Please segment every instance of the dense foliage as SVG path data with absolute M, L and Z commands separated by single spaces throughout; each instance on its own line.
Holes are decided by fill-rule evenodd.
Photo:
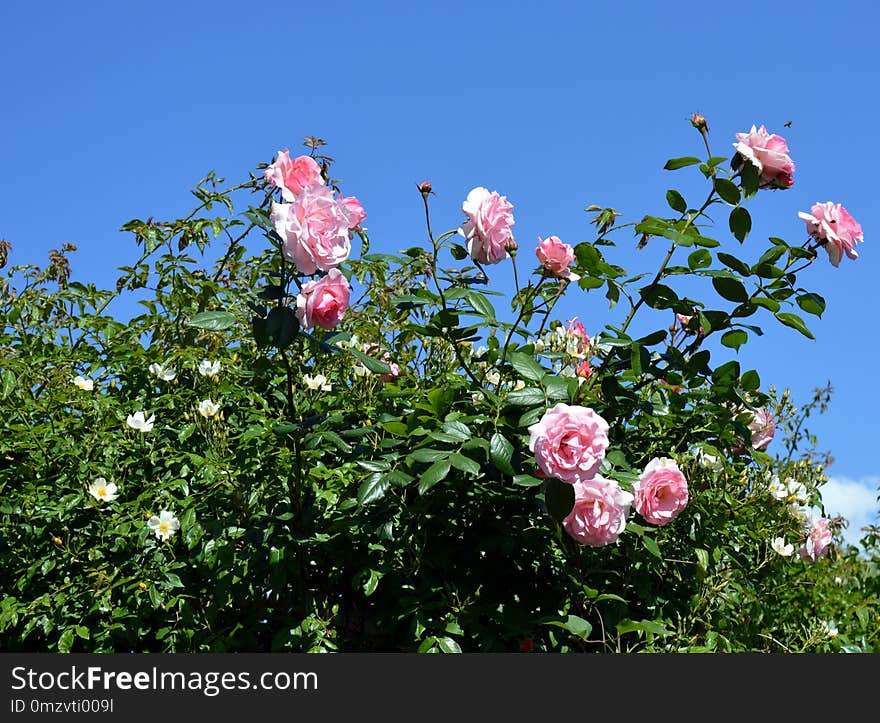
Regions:
M 804 214 L 808 239 L 796 245 L 774 236 L 764 247 L 752 236 L 748 200 L 759 193 L 792 193 L 794 167 L 784 140 L 761 129 L 738 135 L 733 158 L 712 155 L 705 119 L 692 119 L 707 155 L 668 160 L 669 172 L 700 174 L 706 197 L 692 204 L 676 189 L 665 193 L 671 213 L 626 223 L 613 208 L 589 207 L 588 239 L 571 246 L 549 236 L 533 251 L 514 240 L 512 204 L 483 187 L 463 194 L 465 217 L 437 236 L 432 230 L 430 183 L 413 193 L 426 215 L 426 242 L 397 254 L 371 253 L 358 199 L 342 196 L 319 138 L 308 138 L 302 157 L 283 153 L 231 188 L 212 173 L 193 190 L 199 206 L 183 219 L 126 223 L 142 252 L 110 291 L 71 279 L 71 246 L 52 251 L 46 267 L 15 266 L 12 246 L 2 244 L 0 351 L 0 649 L 23 651 L 775 651 L 880 651 L 879 531 L 867 529 L 859 550 L 841 544 L 839 521 L 820 517 L 826 463 L 804 423 L 828 403 L 830 389 L 797 406 L 785 391 L 762 390 L 759 371 L 741 369 L 735 352 L 771 325 L 781 333 L 811 334 L 801 314 L 822 315 L 826 301 L 799 280 L 823 249 L 836 266 L 861 240 L 861 229 L 839 204 L 817 204 Z M 624 313 L 621 323 L 555 318 L 554 308 L 565 295 L 601 293 Z M 633 232 L 639 244 L 666 243 L 669 250 L 654 274 L 631 274 L 621 265 L 633 252 Z M 143 311 L 123 320 L 112 309 L 121 299 L 136 300 Z M 654 330 L 631 336 L 637 316 Z

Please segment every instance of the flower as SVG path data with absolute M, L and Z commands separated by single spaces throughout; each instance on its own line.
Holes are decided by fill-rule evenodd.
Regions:
M 698 447 L 693 450 L 693 455 L 695 462 L 703 468 L 706 469 L 718 471 L 724 468 L 724 463 L 719 457 L 708 452 L 704 448 Z
M 84 376 L 77 375 L 73 380 L 73 384 L 77 386 L 79 389 L 87 391 L 92 391 L 94 386 L 93 380 L 82 377 Z
M 180 527 L 180 522 L 170 511 L 162 510 L 158 516 L 151 516 L 147 523 L 149 528 L 155 533 L 159 539 L 166 540 L 172 536 Z
M 733 144 L 740 161 L 744 159 L 750 162 L 756 169 L 760 177 L 759 184 L 761 188 L 777 188 L 784 189 L 793 186 L 793 173 L 796 166 L 788 155 L 789 150 L 785 139 L 775 134 L 769 134 L 763 125 L 758 129 L 753 125 L 749 133 L 736 133 L 737 143 Z
M 176 372 L 173 368 L 164 366 L 164 365 L 157 363 L 151 363 L 148 369 L 150 373 L 164 381 L 172 381 L 176 376 Z
M 538 238 L 538 245 L 535 252 L 540 264 L 545 270 L 554 275 L 572 281 L 578 280 L 580 276 L 571 272 L 568 267 L 575 261 L 574 249 L 569 245 L 564 243 L 556 236 L 550 236 L 545 239 Z
M 828 201 L 824 203 L 817 203 L 812 206 L 810 213 L 799 212 L 798 216 L 806 222 L 807 232 L 826 249 L 830 260 L 833 266 L 838 267 L 844 253 L 851 259 L 858 259 L 858 254 L 854 249 L 857 243 L 863 241 L 863 233 L 861 227 L 842 205 Z
M 576 376 L 582 380 L 588 378 L 592 375 L 592 368 L 590 364 L 589 360 L 583 360 L 576 368 Z
M 327 275 L 320 279 L 311 281 L 303 285 L 300 293 L 296 299 L 296 316 L 303 329 L 307 330 L 317 326 L 324 329 L 331 329 L 338 325 L 349 306 L 350 296 L 350 289 L 347 279 L 338 269 L 331 269 Z
M 563 519 L 563 526 L 568 534 L 583 545 L 592 546 L 603 546 L 615 542 L 626 527 L 626 518 L 633 500 L 633 496 L 619 487 L 617 482 L 597 476 L 574 483 L 575 500 L 572 511 Z
M 505 196 L 501 196 L 495 191 L 489 192 L 485 187 L 476 187 L 470 191 L 466 199 L 462 204 L 462 209 L 467 218 L 457 232 L 466 238 L 468 252 L 475 262 L 487 264 L 496 264 L 510 256 L 509 250 L 517 247 L 512 232 L 514 221 L 512 211 L 513 207 Z
M 308 186 L 324 184 L 320 166 L 312 157 L 304 155 L 291 159 L 289 155 L 289 150 L 279 151 L 275 161 L 264 170 L 264 178 L 271 185 L 281 189 L 282 197 L 287 201 L 291 201 Z
M 114 483 L 107 483 L 106 479 L 102 477 L 97 477 L 89 486 L 88 491 L 97 501 L 111 502 L 117 498 L 117 485 Z
M 707 123 L 706 118 L 699 113 L 695 112 L 692 116 L 690 120 L 691 124 L 702 133 L 709 130 Z
M 145 419 L 145 414 L 141 411 L 140 411 L 128 416 L 126 421 L 129 428 L 138 430 L 144 433 L 151 431 L 154 425 L 155 415 L 151 415 L 149 419 Z
M 207 359 L 203 359 L 198 366 L 198 372 L 203 376 L 212 377 L 219 374 L 221 367 L 221 363 L 217 361 L 212 362 Z
M 799 549 L 798 553 L 800 558 L 806 561 L 815 562 L 821 557 L 826 554 L 834 536 L 829 526 L 830 520 L 824 517 L 814 518 L 808 519 L 807 530 L 807 537 Z
M 650 523 L 661 526 L 671 522 L 687 505 L 689 498 L 688 483 L 673 459 L 654 457 L 647 465 L 637 481 L 633 483 L 634 502 L 636 511 Z
M 220 411 L 220 406 L 216 404 L 210 399 L 205 399 L 200 402 L 197 408 L 199 413 L 206 418 L 210 418 L 216 415 Z
M 572 356 L 576 356 L 580 357 L 585 355 L 589 348 L 590 340 L 583 325 L 575 317 L 567 321 L 566 338 L 566 351 Z
M 545 475 L 573 483 L 594 477 L 604 457 L 608 442 L 608 423 L 591 408 L 557 403 L 554 407 L 546 411 L 539 421 L 529 427 L 529 448 L 535 455 L 538 466 Z
M 327 271 L 338 266 L 347 259 L 351 251 L 350 232 L 352 221 L 349 209 L 344 201 L 336 198 L 330 188 L 323 186 L 309 186 L 294 198 L 291 203 L 273 203 L 271 209 L 271 219 L 276 232 L 283 241 L 282 250 L 285 257 L 292 260 L 300 274 L 311 275 L 319 270 Z
M 758 450 L 764 450 L 768 447 L 774 436 L 775 432 L 775 418 L 769 408 L 765 407 L 757 410 L 753 411 L 752 419 L 747 426 L 751 432 L 752 446 Z
M 820 622 L 820 628 L 822 632 L 830 638 L 836 638 L 839 634 L 839 632 L 835 622 L 832 620 L 825 620 Z
M 780 537 L 776 537 L 771 541 L 770 545 L 773 550 L 780 555 L 786 557 L 791 556 L 794 551 L 794 546 L 791 544 L 786 544 L 784 538 Z
M 353 196 L 341 198 L 341 201 L 348 210 L 350 219 L 349 222 L 349 230 L 355 230 L 360 228 L 362 222 L 366 219 L 367 215 L 358 199 Z
M 323 374 L 319 374 L 312 376 L 305 374 L 303 380 L 307 388 L 314 391 L 320 390 L 323 391 L 332 391 L 332 385 L 328 383 L 327 379 Z

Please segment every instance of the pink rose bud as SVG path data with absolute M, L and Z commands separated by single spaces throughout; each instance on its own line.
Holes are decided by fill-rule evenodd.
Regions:
M 833 266 L 837 267 L 844 253 L 851 259 L 858 259 L 858 254 L 854 249 L 857 243 L 863 241 L 863 233 L 861 227 L 841 204 L 836 204 L 829 202 L 813 204 L 810 213 L 799 212 L 798 216 L 806 222 L 807 230 L 810 236 L 823 245 Z
M 485 264 L 496 264 L 510 257 L 509 248 L 517 248 L 512 234 L 512 228 L 515 222 L 512 213 L 513 205 L 508 202 L 507 198 L 494 191 L 490 192 L 485 187 L 478 187 L 471 190 L 461 207 L 467 218 L 457 232 L 466 238 L 468 252 L 474 261 Z
M 275 161 L 264 170 L 264 178 L 271 185 L 281 189 L 283 199 L 289 202 L 305 188 L 312 185 L 324 185 L 324 180 L 321 174 L 321 168 L 312 157 L 304 155 L 291 160 L 288 150 L 279 151 Z
M 364 210 L 362 205 L 356 197 L 352 196 L 343 198 L 342 202 L 348 210 L 350 218 L 349 224 L 349 230 L 354 230 L 359 229 L 362 222 L 366 219 L 367 215 Z
M 271 218 L 276 232 L 283 242 L 282 250 L 286 258 L 292 260 L 300 274 L 314 275 L 318 270 L 327 271 L 336 267 L 348 258 L 351 250 L 350 239 L 351 216 L 346 204 L 335 197 L 332 190 L 324 186 L 308 186 L 290 203 L 272 203 Z
M 798 554 L 803 561 L 815 562 L 821 557 L 826 554 L 833 539 L 833 534 L 829 525 L 830 521 L 826 518 L 812 518 L 811 520 L 806 539 L 799 549 Z
M 575 500 L 573 510 L 563 519 L 563 527 L 569 535 L 583 545 L 597 547 L 615 543 L 626 526 L 626 519 L 634 497 L 619 487 L 617 483 L 597 475 L 595 477 L 574 483 Z
M 567 321 L 567 334 L 575 340 L 576 346 L 577 354 L 583 354 L 587 352 L 589 348 L 590 340 L 584 326 L 575 318 Z
M 529 448 L 535 455 L 538 466 L 545 475 L 570 483 L 589 478 L 595 475 L 603 459 L 609 442 L 607 422 L 591 408 L 558 403 L 552 408 L 546 411 L 540 420 L 529 427 Z
M 316 326 L 328 330 L 336 327 L 349 307 L 350 297 L 350 289 L 347 279 L 338 269 L 331 269 L 323 278 L 311 281 L 303 285 L 302 289 L 296 300 L 296 316 L 302 328 L 307 330 Z
M 579 364 L 576 369 L 576 376 L 583 378 L 589 378 L 592 373 L 592 369 L 589 360 L 585 360 Z
M 733 144 L 740 157 L 748 161 L 756 168 L 760 176 L 759 187 L 764 188 L 777 188 L 784 189 L 793 186 L 793 173 L 796 166 L 788 155 L 789 150 L 785 139 L 778 135 L 768 133 L 763 125 L 758 129 L 753 125 L 749 133 L 736 133 L 737 143 Z
M 572 281 L 580 279 L 579 275 L 572 273 L 568 268 L 575 261 L 574 249 L 569 245 L 564 243 L 556 236 L 550 236 L 545 239 L 538 238 L 539 243 L 536 249 L 536 255 L 542 267 L 551 274 Z
M 671 522 L 688 504 L 689 494 L 687 481 L 675 462 L 667 458 L 655 458 L 650 461 L 637 481 L 633 483 L 634 502 L 636 511 L 651 524 L 661 526 Z
M 752 447 L 758 450 L 765 450 L 769 445 L 775 434 L 775 418 L 770 409 L 765 407 L 754 411 L 752 419 L 748 425 L 752 435 Z
M 705 117 L 698 113 L 694 113 L 690 121 L 692 125 L 702 133 L 708 131 L 708 127 L 707 122 Z

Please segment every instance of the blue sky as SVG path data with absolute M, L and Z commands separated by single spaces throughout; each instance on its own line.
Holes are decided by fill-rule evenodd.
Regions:
M 0 69 L 3 104 L 0 116 L 0 236 L 14 243 L 12 263 L 43 262 L 48 250 L 68 241 L 78 245 L 73 276 L 108 286 L 134 254 L 133 240 L 117 230 L 129 218 L 182 216 L 194 206 L 189 190 L 209 169 L 236 182 L 283 147 L 296 151 L 307 134 L 325 138 L 344 190 L 364 202 L 373 249 L 390 251 L 424 243 L 422 210 L 415 184 L 429 178 L 435 188 L 432 215 L 435 230 L 455 228 L 461 220 L 460 201 L 478 184 L 507 195 L 515 206 L 516 236 L 529 264 L 537 237 L 555 234 L 573 245 L 592 236 L 583 208 L 592 203 L 619 209 L 627 221 L 666 212 L 665 189 L 704 193 L 697 171 L 663 171 L 667 157 L 702 154 L 702 143 L 686 119 L 696 110 L 708 118 L 714 154 L 730 156 L 735 133 L 763 124 L 786 137 L 797 168 L 792 190 L 760 193 L 749 205 L 755 225 L 740 254 L 753 261 L 771 234 L 799 243 L 806 237 L 797 213 L 818 201 L 841 201 L 862 225 L 866 237 L 858 259 L 833 268 L 823 254 L 801 281 L 825 297 L 829 307 L 821 320 L 810 320 L 815 342 L 774 324 L 738 353 L 743 367 L 760 370 L 764 386 L 790 387 L 797 401 L 807 401 L 812 388 L 830 381 L 835 389 L 828 413 L 812 419 L 811 429 L 834 456 L 835 493 L 854 518 L 876 494 L 880 465 L 874 455 L 878 428 L 873 416 L 880 399 L 871 364 L 877 352 L 876 281 L 880 267 L 874 173 L 878 165 L 875 37 L 880 23 L 880 11 L 869 2 L 813 2 L 443 3 L 381 2 L 292 3 L 152 2 L 6 3 L 0 9 Z M 559 316 L 578 316 L 590 331 L 618 318 L 596 292 L 566 299 Z M 656 243 L 637 253 L 633 236 L 624 231 L 613 259 L 632 270 L 651 270 L 664 250 Z M 493 285 L 509 289 L 509 268 L 492 268 Z M 715 236 L 735 246 L 721 215 Z

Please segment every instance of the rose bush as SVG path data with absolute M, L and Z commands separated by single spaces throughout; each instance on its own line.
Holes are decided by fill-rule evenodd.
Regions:
M 878 651 L 878 530 L 866 529 L 859 549 L 841 543 L 841 521 L 826 517 L 821 498 L 827 464 L 804 422 L 828 403 L 829 389 L 797 407 L 786 390 L 762 389 L 759 370 L 741 368 L 736 352 L 770 324 L 780 333 L 812 334 L 802 314 L 822 316 L 824 297 L 804 288 L 803 276 L 824 244 L 832 263 L 864 238 L 841 208 L 811 209 L 805 242 L 755 241 L 748 201 L 756 194 L 791 189 L 793 166 L 785 140 L 756 129 L 736 141 L 733 159 L 712 155 L 706 119 L 692 117 L 707 155 L 671 158 L 664 168 L 689 173 L 706 196 L 691 203 L 679 189 L 665 192 L 670 212 L 625 223 L 616 209 L 590 206 L 582 240 L 569 246 L 548 235 L 530 254 L 517 254 L 512 203 L 498 192 L 474 187 L 442 235 L 431 232 L 431 183 L 417 187 L 426 216 L 425 242 L 394 254 L 371 252 L 363 205 L 331 182 L 322 140 L 308 137 L 306 154 L 293 158 L 284 150 L 237 186 L 210 174 L 193 190 L 200 205 L 185 218 L 126 222 L 141 252 L 109 291 L 72 277 L 72 245 L 51 251 L 48 266 L 10 265 L 0 283 L 0 524 L 0 648 L 15 651 L 560 651 Z M 608 318 L 557 318 L 559 299 L 597 292 L 608 300 Z M 659 240 L 667 247 L 656 269 L 647 275 L 627 272 L 633 253 Z M 138 299 L 138 311 L 124 320 L 111 312 L 119 299 Z M 2 262 L 14 261 L 14 247 L 2 241 Z M 727 219 L 714 233 L 711 217 Z

